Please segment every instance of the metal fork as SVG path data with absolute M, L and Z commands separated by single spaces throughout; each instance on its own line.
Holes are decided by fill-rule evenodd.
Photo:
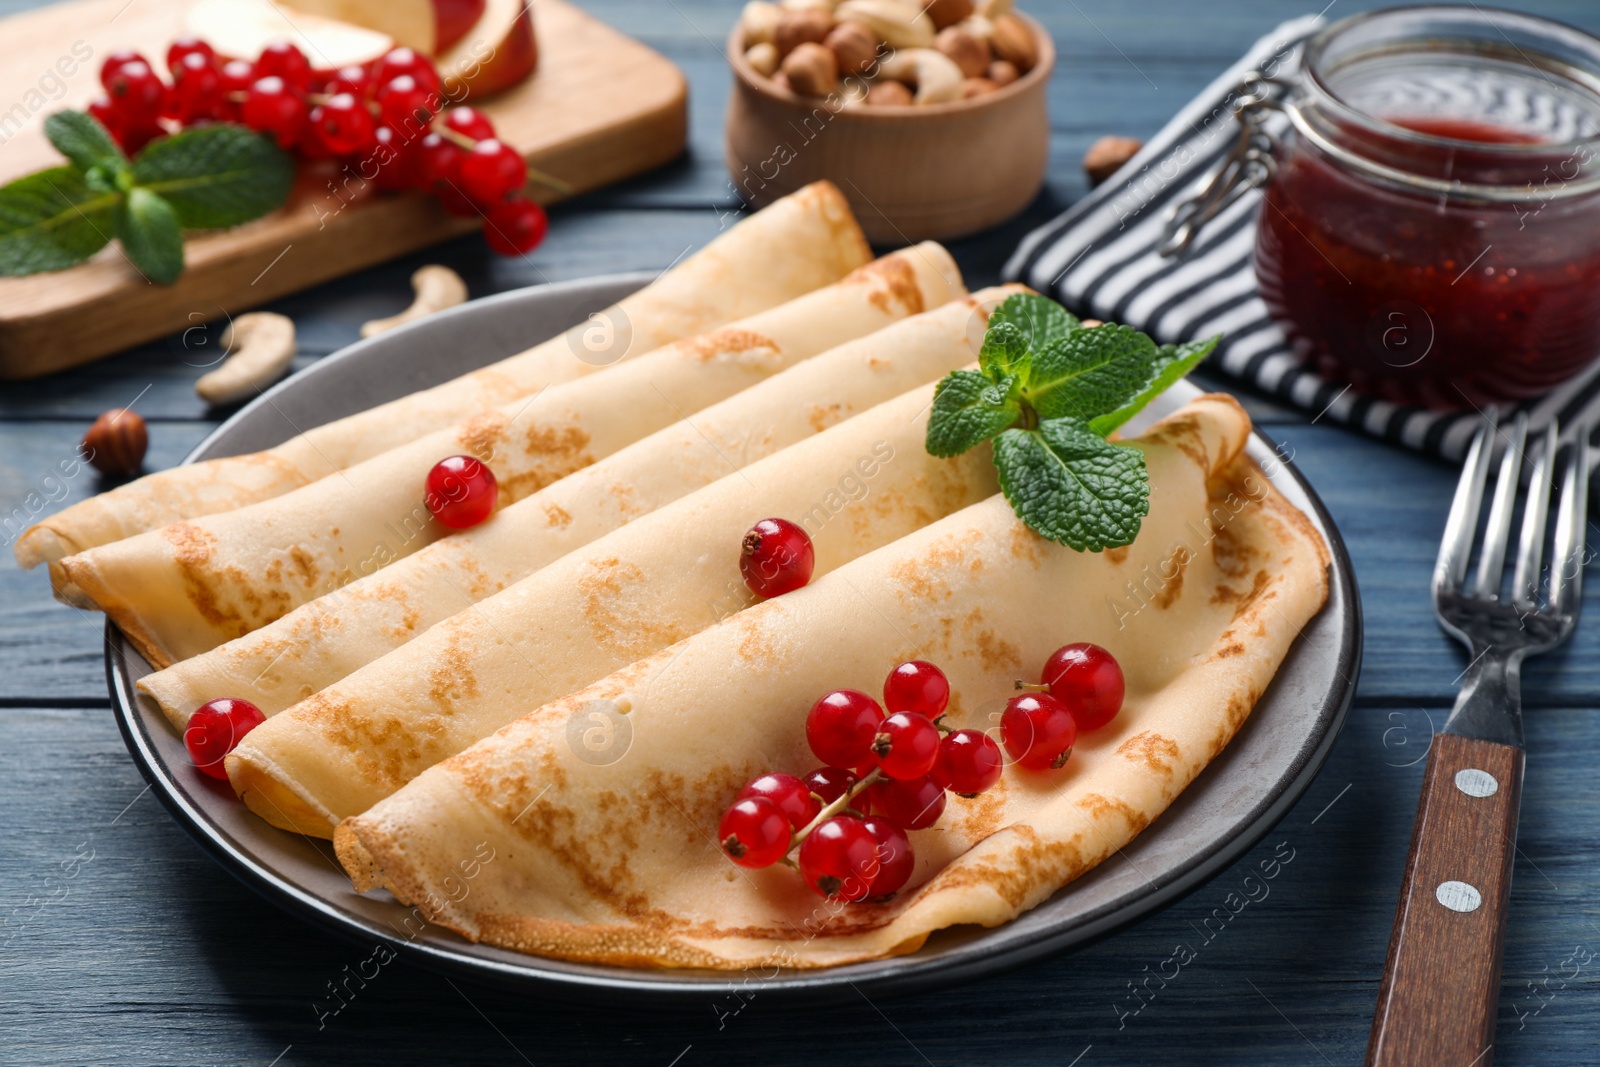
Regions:
M 1580 606 L 1588 489 L 1588 427 L 1578 434 L 1562 473 L 1547 594 L 1541 606 L 1544 543 L 1557 462 L 1558 427 L 1548 427 L 1532 469 L 1509 596 L 1500 591 L 1528 426 L 1522 414 L 1512 425 L 1492 495 L 1476 574 L 1468 583 L 1468 569 L 1498 425 L 1491 413 L 1472 442 L 1451 508 L 1432 582 L 1436 612 L 1444 629 L 1467 646 L 1472 657 L 1461 692 L 1429 755 L 1366 1059 L 1369 1067 L 1432 1065 L 1487 1067 L 1492 1055 L 1505 922 L 1524 762 L 1519 676 L 1524 658 L 1553 649 L 1572 633 Z

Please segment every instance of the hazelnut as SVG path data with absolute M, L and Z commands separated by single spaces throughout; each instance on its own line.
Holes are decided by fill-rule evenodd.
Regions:
M 974 10 L 973 0 L 932 0 L 924 6 L 924 11 L 934 24 L 937 29 L 942 30 L 958 23 L 970 16 Z
M 866 104 L 872 106 L 913 106 L 914 98 L 910 90 L 900 82 L 886 79 L 873 84 L 869 90 L 865 99 Z
M 94 422 L 84 436 L 82 444 L 88 463 L 104 474 L 115 477 L 132 475 L 139 470 L 148 448 L 148 434 L 145 422 L 137 413 L 127 409 L 115 408 L 104 411 Z
M 788 77 L 780 70 L 770 77 L 770 83 L 775 89 L 786 92 L 793 92 L 792 86 L 790 85 Z
M 990 45 L 998 57 L 1013 64 L 1020 73 L 1027 73 L 1038 61 L 1038 47 L 1030 27 L 1017 16 L 1007 14 L 994 19 Z
M 953 61 L 966 77 L 972 78 L 984 75 L 991 61 L 990 48 L 986 43 L 957 27 L 951 27 L 940 31 L 936 38 L 935 48 Z
M 783 16 L 783 10 L 776 5 L 765 0 L 751 0 L 743 8 L 739 23 L 742 34 L 742 41 L 747 49 L 756 45 L 773 42 L 777 24 Z
M 826 96 L 838 87 L 838 65 L 833 52 L 821 43 L 806 42 L 797 46 L 782 61 L 782 73 L 786 75 L 791 90 L 804 96 Z
M 859 23 L 846 21 L 836 25 L 824 42 L 827 48 L 834 53 L 840 73 L 847 75 L 859 75 L 865 73 L 877 58 L 880 41 L 867 27 Z
M 758 74 L 770 78 L 779 68 L 779 59 L 776 46 L 770 42 L 763 42 L 748 49 L 745 54 L 746 61 Z
M 805 43 L 822 44 L 833 27 L 834 21 L 830 13 L 819 8 L 799 11 L 785 11 L 777 23 L 774 34 L 774 39 L 780 58 L 785 58 L 798 46 Z
M 969 77 L 963 80 L 961 91 L 962 100 L 995 92 L 999 88 L 995 83 L 984 77 Z
M 1010 62 L 1003 60 L 996 60 L 990 64 L 985 76 L 997 85 L 1002 87 L 1016 81 L 1020 75 L 1016 67 Z
M 1116 136 L 1107 136 L 1099 139 L 1092 144 L 1083 157 L 1082 165 L 1092 187 L 1100 184 L 1112 175 L 1142 149 L 1143 143 L 1140 139 Z

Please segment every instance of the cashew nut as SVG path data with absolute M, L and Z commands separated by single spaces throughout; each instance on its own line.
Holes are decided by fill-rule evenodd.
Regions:
M 361 328 L 360 333 L 363 338 L 371 337 L 466 301 L 468 295 L 465 283 L 454 271 L 439 265 L 429 265 L 418 269 L 412 276 L 411 280 L 415 295 L 413 304 L 397 315 L 368 321 Z
M 960 68 L 945 55 L 931 48 L 917 48 L 897 52 L 885 59 L 882 65 L 882 73 L 885 77 L 916 86 L 915 102 L 919 106 L 959 100 L 962 96 L 964 76 Z
M 275 381 L 288 368 L 296 351 L 294 322 L 282 314 L 258 312 L 239 316 L 230 323 L 222 338 L 223 349 L 231 354 L 220 366 L 201 377 L 195 384 L 196 393 L 211 405 L 222 405 L 248 397 Z
M 926 48 L 933 46 L 936 33 L 934 23 L 921 9 L 919 4 L 905 0 L 845 0 L 833 11 L 836 20 L 858 22 L 866 26 L 893 49 Z

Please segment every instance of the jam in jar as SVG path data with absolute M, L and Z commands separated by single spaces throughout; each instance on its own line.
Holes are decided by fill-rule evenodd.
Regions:
M 1274 164 L 1258 219 L 1255 267 L 1262 298 L 1297 352 L 1326 376 L 1393 401 L 1453 408 L 1542 395 L 1600 356 L 1600 42 L 1577 30 L 1540 19 L 1483 8 L 1396 8 L 1348 19 L 1323 30 L 1307 46 L 1301 78 L 1284 108 L 1292 123 L 1272 152 Z

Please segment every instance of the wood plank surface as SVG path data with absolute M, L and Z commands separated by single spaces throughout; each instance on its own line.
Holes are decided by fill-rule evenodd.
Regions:
M 770 1063 L 1159 1065 L 1355 1064 L 1364 1052 L 1428 745 L 1451 700 L 1464 657 L 1439 631 L 1427 603 L 1427 579 L 1455 476 L 1447 468 L 1246 396 L 1253 413 L 1315 484 L 1350 544 L 1365 608 L 1368 645 L 1356 706 L 1325 770 L 1296 808 L 1245 858 L 1166 910 L 1080 951 L 957 989 L 797 1013 L 756 998 L 657 1014 L 541 1003 L 393 963 L 336 1013 L 326 987 L 367 961 L 371 950 L 326 936 L 254 896 L 207 859 L 147 793 L 106 709 L 99 620 L 53 603 L 43 576 L 0 564 L 0 1063 L 387 1064 L 396 1062 L 675 1065 Z M 1600 586 L 1591 575 L 1584 619 L 1569 647 L 1529 663 L 1524 679 L 1529 751 L 1496 1028 L 1497 1064 L 1588 1064 L 1600 1060 L 1600 788 L 1592 772 L 1600 756 Z M 648 176 L 556 206 L 549 241 L 528 260 L 499 260 L 468 236 L 270 304 L 297 319 L 305 364 L 355 339 L 360 322 L 405 305 L 409 271 L 428 261 L 460 270 L 474 295 L 595 273 L 663 266 L 712 235 L 732 203 L 721 161 L 721 120 L 729 79 L 718 50 L 738 0 L 586 0 L 584 8 L 674 60 L 691 80 L 689 157 Z M 1280 0 L 1036 0 L 1022 5 L 1051 28 L 1062 59 L 1052 85 L 1052 164 L 1045 194 L 1020 220 L 952 248 L 973 285 L 990 283 L 1021 234 L 1083 193 L 1078 154 L 1099 133 L 1146 135 L 1274 23 L 1319 7 Z M 25 502 L 102 408 L 131 401 L 152 421 L 152 464 L 173 463 L 217 421 L 191 392 L 204 360 L 176 334 L 99 364 L 31 384 L 0 383 L 0 518 Z M 1519 6 L 1600 31 L 1593 0 L 1544 0 Z M 64 490 L 75 500 L 96 486 L 76 478 Z M 33 0 L 0 0 L 0 12 L 25 10 Z M 1371 5 L 1337 3 L 1330 17 Z

